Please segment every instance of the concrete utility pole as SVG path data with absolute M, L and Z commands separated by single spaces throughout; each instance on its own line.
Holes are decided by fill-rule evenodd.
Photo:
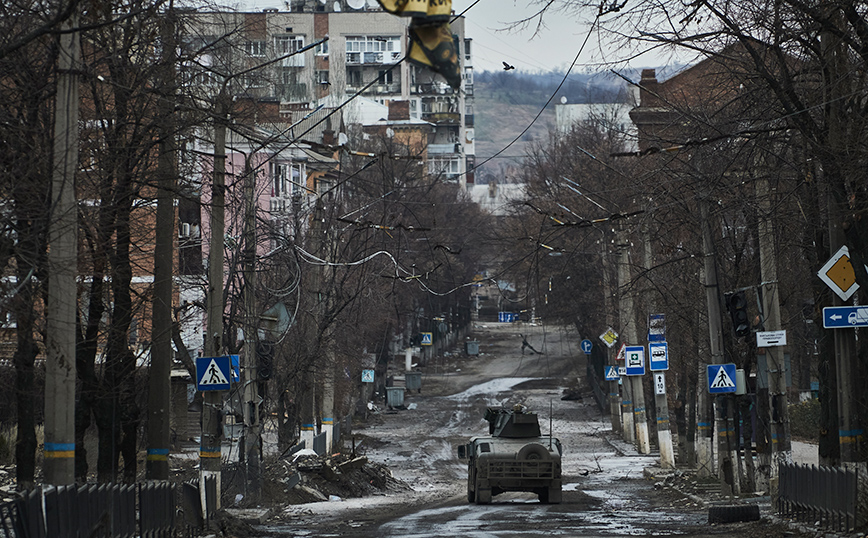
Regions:
M 315 365 L 310 365 L 307 371 L 303 373 L 304 379 L 299 396 L 300 417 L 301 421 L 300 432 L 300 441 L 305 443 L 305 448 L 312 449 L 314 437 L 316 436 L 316 401 L 314 388 L 315 384 Z M 324 232 L 323 217 L 324 209 L 319 190 L 315 185 L 315 198 L 314 211 L 310 229 L 311 239 L 310 243 L 315 252 L 322 254 L 322 247 L 324 243 L 322 236 Z M 311 284 L 315 305 L 314 311 L 318 313 L 314 322 L 318 324 L 323 322 L 324 309 L 322 289 L 324 278 L 324 268 L 315 268 Z
M 78 31 L 78 15 L 74 14 L 61 26 L 66 32 L 59 34 L 58 74 L 55 115 L 52 188 L 53 204 L 48 234 L 48 302 L 46 306 L 46 360 L 44 442 L 44 475 L 47 485 L 65 485 L 74 483 L 75 425 L 74 417 L 76 373 L 75 349 L 77 241 L 77 207 L 75 195 L 75 174 L 78 168 L 79 76 L 80 43 Z
M 664 390 L 666 388 L 665 373 L 661 372 L 652 372 L 652 376 L 655 376 L 655 405 L 657 417 L 656 423 L 658 443 L 660 455 L 660 464 L 662 468 L 675 468 L 675 461 L 670 426 L 668 402 L 666 393 L 660 394 L 656 387 L 656 376 L 662 377 Z M 644 268 L 647 275 L 653 267 L 653 254 L 647 225 L 643 225 L 644 259 Z M 646 303 L 649 309 L 649 315 L 654 313 L 656 307 L 655 292 L 649 285 L 646 289 Z M 649 350 L 649 366 L 650 364 L 650 348 Z
M 618 238 L 619 257 L 618 273 L 619 295 L 619 311 L 622 334 L 622 341 L 634 345 L 639 342 L 634 304 L 632 292 L 627 289 L 631 286 L 630 255 L 630 243 L 627 237 L 625 227 L 622 223 Z M 632 407 L 631 425 L 635 430 L 635 442 L 640 453 L 645 454 L 650 454 L 650 443 L 645 405 L 644 390 L 642 383 L 642 376 L 626 376 L 624 380 L 625 396 L 622 406 L 627 405 L 628 393 Z
M 207 305 L 207 332 L 204 344 L 204 356 L 209 357 L 219 356 L 223 349 L 223 311 L 225 208 L 225 156 L 226 133 L 229 110 L 226 92 L 224 91 L 217 96 L 214 126 L 214 163 L 211 194 L 211 211 Z M 222 405 L 222 394 L 217 391 L 207 391 L 203 393 L 202 427 L 200 449 L 200 492 L 204 507 L 206 478 L 216 480 L 217 492 L 221 491 L 221 448 L 222 426 L 219 418 Z M 217 495 L 217 507 L 220 508 L 220 496 Z
M 705 283 L 708 318 L 711 364 L 723 364 L 724 360 L 721 315 L 721 302 L 713 237 L 709 217 L 709 203 L 706 195 L 700 198 L 700 211 Z M 730 488 L 732 494 L 739 494 L 739 475 L 737 465 L 736 441 L 733 429 L 724 413 L 732 414 L 734 405 L 721 405 L 726 401 L 721 399 L 718 403 L 717 431 L 718 435 L 718 476 L 721 480 L 721 486 Z M 699 447 L 700 466 L 711 468 L 711 447 L 714 430 L 708 429 L 701 438 L 702 443 Z M 712 415 L 703 420 L 709 424 L 714 422 Z M 705 379 L 705 371 L 700 371 L 700 379 Z
M 755 188 L 760 217 L 759 222 L 759 249 L 763 296 L 763 326 L 766 331 L 781 330 L 781 322 L 776 255 L 776 235 L 771 215 L 772 209 L 771 194 L 767 175 L 762 174 L 755 180 Z M 789 427 L 787 389 L 785 381 L 784 347 L 776 346 L 765 348 L 768 368 L 768 379 L 770 403 L 770 413 L 772 456 L 770 475 L 770 483 L 775 491 L 779 463 L 792 463 L 792 454 Z
M 842 463 L 859 463 L 864 472 L 864 459 L 861 454 L 865 449 L 866 440 L 860 418 L 861 412 L 857 407 L 863 388 L 858 386 L 857 373 L 861 367 L 857 354 L 856 329 L 834 329 L 835 361 L 838 384 L 838 415 L 840 458 Z M 821 33 L 821 43 L 824 57 L 828 58 L 827 67 L 834 83 L 830 89 L 830 108 L 828 144 L 832 148 L 846 148 L 850 145 L 846 140 L 850 133 L 846 128 L 848 124 L 846 98 L 852 91 L 849 81 L 852 68 L 842 38 L 827 29 Z M 830 255 L 835 253 L 847 243 L 844 225 L 848 221 L 846 201 L 849 195 L 840 184 L 843 180 L 837 177 L 829 177 L 827 182 L 832 186 L 828 202 Z M 836 10 L 829 8 L 829 18 L 834 24 L 828 28 L 841 27 L 841 14 Z M 842 306 L 847 303 L 834 294 L 832 306 Z M 841 170 L 828 169 L 823 171 L 828 174 L 845 173 Z
M 176 156 L 174 139 L 175 133 L 173 120 L 175 75 L 174 62 L 175 49 L 174 42 L 174 12 L 171 8 L 166 12 L 161 24 L 162 60 L 162 91 L 157 105 L 160 117 L 160 137 L 157 170 L 158 181 L 154 257 L 154 295 L 152 307 L 152 341 L 149 373 L 146 478 L 153 480 L 167 480 L 169 476 L 168 456 L 170 448 L 170 381 L 172 358 L 171 333 L 172 327 L 173 265 L 175 217 L 174 196 L 177 174 L 175 168 Z
M 604 234 L 600 241 L 601 245 L 601 267 L 603 274 L 603 282 L 604 306 L 607 326 L 612 327 L 614 323 L 613 307 L 611 297 L 611 285 L 607 260 L 608 252 Z M 610 416 L 613 432 L 623 431 L 622 426 L 621 406 L 618 380 L 608 381 L 609 387 Z M 616 368 L 618 367 L 616 358 L 613 356 L 611 348 L 606 348 L 607 360 L 607 364 Z
M 322 433 L 326 433 L 326 452 L 331 453 L 333 442 L 334 416 L 334 399 L 335 355 L 333 343 L 333 325 L 326 317 L 332 315 L 333 301 L 332 293 L 326 290 L 332 285 L 333 268 L 328 265 L 323 265 L 320 270 L 319 303 L 320 321 L 322 325 L 323 359 L 318 369 L 322 383 L 321 412 Z M 317 202 L 319 206 L 319 214 L 321 218 L 317 241 L 319 241 L 319 257 L 326 261 L 334 258 L 334 247 L 331 230 L 323 225 L 324 214 L 323 199 L 326 194 L 317 185 Z
M 259 414 L 260 398 L 258 389 L 259 373 L 257 352 L 258 328 L 258 321 L 256 295 L 256 225 L 257 199 L 255 186 L 256 176 L 250 161 L 256 153 L 249 153 L 245 159 L 245 171 L 243 187 L 245 208 L 243 231 L 244 253 L 243 257 L 244 327 L 244 350 L 242 371 L 244 432 L 243 445 L 246 474 L 246 494 L 251 502 L 258 503 L 261 498 L 261 426 Z

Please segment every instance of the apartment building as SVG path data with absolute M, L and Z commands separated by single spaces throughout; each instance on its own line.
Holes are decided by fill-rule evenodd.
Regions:
M 410 64 L 404 57 L 409 47 L 408 34 L 409 19 L 395 16 L 382 10 L 376 2 L 361 0 L 293 1 L 257 12 L 190 12 L 186 15 L 188 46 L 206 51 L 199 64 L 224 62 L 224 72 L 239 73 L 229 85 L 234 96 L 279 102 L 281 114 L 290 125 L 319 107 L 329 110 L 340 109 L 343 125 L 356 123 L 359 115 L 353 97 L 359 95 L 386 106 L 392 101 L 408 101 L 411 118 L 428 122 L 434 127 L 428 139 L 428 171 L 465 188 L 467 183 L 472 183 L 475 158 L 473 115 L 473 71 L 471 57 L 471 40 L 465 36 L 463 17 L 453 21 L 452 27 L 463 75 L 461 88 L 454 89 L 430 70 Z M 208 74 L 203 82 L 213 85 L 225 83 Z M 212 50 L 220 50 L 220 59 L 215 58 Z

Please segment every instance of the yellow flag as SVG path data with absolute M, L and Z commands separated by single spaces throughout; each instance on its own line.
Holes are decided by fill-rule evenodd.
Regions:
M 451 14 L 451 0 L 378 0 L 381 6 L 387 11 L 396 15 L 425 19 L 424 23 L 428 24 L 436 22 L 449 21 Z
M 411 27 L 409 31 L 411 40 L 408 56 L 410 62 L 427 67 L 438 73 L 446 79 L 447 83 L 454 88 L 460 88 L 461 78 L 460 66 L 450 24 L 446 23 L 439 25 Z
M 411 42 L 407 57 L 412 63 L 427 67 L 443 76 L 454 89 L 460 88 L 461 78 L 460 65 L 449 22 L 452 16 L 451 9 L 451 0 L 377 0 L 386 11 L 396 15 L 412 17 L 409 32 Z

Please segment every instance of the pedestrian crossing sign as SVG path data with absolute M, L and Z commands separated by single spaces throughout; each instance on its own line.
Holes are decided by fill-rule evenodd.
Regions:
M 708 365 L 707 369 L 708 383 L 708 389 L 710 394 L 732 393 L 736 393 L 736 368 L 735 364 L 718 364 L 714 365 Z
M 421 335 L 421 345 L 432 345 L 433 343 L 433 333 L 429 332 L 422 332 Z
M 231 366 L 231 360 L 230 356 L 222 356 L 218 357 L 198 357 L 196 360 L 196 368 L 197 390 L 202 391 L 214 391 L 229 390 L 230 386 Z
M 616 381 L 620 379 L 618 372 L 618 368 L 615 366 L 607 366 L 605 373 L 605 379 L 609 381 Z

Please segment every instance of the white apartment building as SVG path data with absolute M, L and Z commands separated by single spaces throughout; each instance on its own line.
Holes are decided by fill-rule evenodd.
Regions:
M 290 124 L 321 105 L 328 109 L 338 108 L 358 94 L 384 105 L 395 100 L 408 101 L 411 118 L 426 121 L 434 126 L 427 149 L 429 172 L 463 187 L 472 182 L 475 161 L 471 40 L 465 36 L 463 17 L 453 21 L 452 29 L 463 73 L 461 89 L 455 90 L 428 69 L 412 65 L 403 59 L 408 49 L 408 19 L 382 11 L 376 2 L 361 0 L 293 0 L 282 3 L 281 8 L 267 8 L 257 12 L 212 12 L 192 11 L 185 13 L 187 46 L 191 50 L 203 50 L 198 66 L 224 64 L 224 72 L 241 73 L 228 82 L 209 73 L 203 75 L 203 83 L 213 85 L 225 84 L 235 96 L 279 102 L 281 114 Z M 217 60 L 210 48 L 216 43 L 221 59 Z M 343 123 L 352 122 L 352 114 L 343 114 Z

